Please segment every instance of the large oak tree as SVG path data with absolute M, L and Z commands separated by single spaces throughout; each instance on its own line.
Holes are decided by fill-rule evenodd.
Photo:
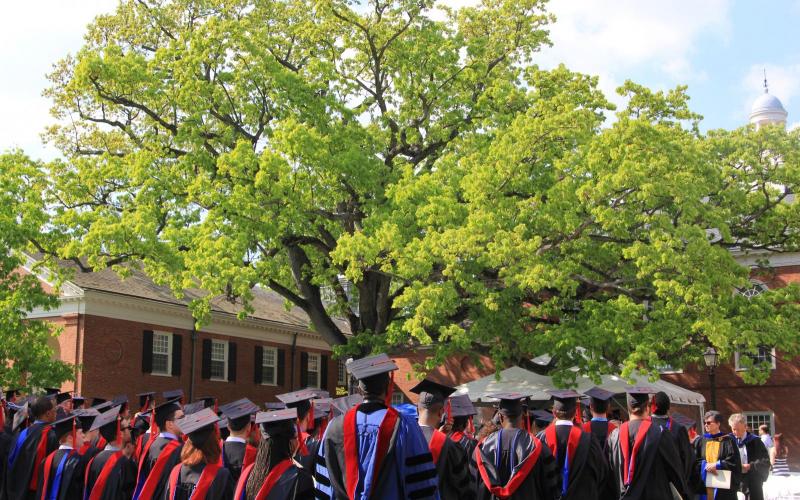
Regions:
M 315 329 L 333 346 L 348 343 L 351 353 L 421 344 L 435 346 L 431 366 L 453 351 L 486 351 L 502 362 L 519 362 L 547 352 L 559 377 L 684 364 L 713 344 L 726 355 L 767 343 L 792 356 L 798 352 L 798 288 L 789 287 L 748 298 L 733 291 L 748 287 L 749 270 L 736 263 L 732 251 L 797 249 L 798 206 L 788 202 L 798 181 L 798 135 L 773 127 L 701 134 L 683 89 L 658 94 L 629 82 L 621 90 L 629 104 L 608 124 L 613 108 L 596 87 L 596 79 L 561 67 L 545 71 L 535 66 L 536 52 L 548 42 L 546 27 L 551 20 L 540 0 L 484 0 L 478 7 L 433 10 L 431 1 L 261 0 L 123 0 L 113 14 L 98 17 L 89 28 L 83 49 L 57 64 L 49 91 L 59 123 L 48 132 L 67 159 L 51 165 L 53 230 L 65 237 L 56 245 L 35 245 L 64 257 L 86 257 L 90 267 L 140 263 L 149 275 L 177 291 L 193 285 L 247 304 L 255 285 L 267 286 L 307 312 Z M 199 300 L 192 307 L 201 322 L 210 313 L 207 301 Z M 750 375 L 764 378 L 757 366 Z

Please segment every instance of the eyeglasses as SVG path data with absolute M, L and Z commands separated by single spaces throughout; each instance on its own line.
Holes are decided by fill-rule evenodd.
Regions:
M 705 421 L 704 424 L 707 425 L 711 425 L 716 423 L 716 421 Z

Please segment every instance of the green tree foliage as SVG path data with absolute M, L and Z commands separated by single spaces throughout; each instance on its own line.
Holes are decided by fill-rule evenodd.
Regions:
M 43 186 L 42 168 L 19 152 L 0 153 L 0 245 L 4 250 L 0 255 L 0 387 L 27 389 L 58 386 L 73 376 L 71 365 L 54 359 L 54 353 L 50 343 L 54 341 L 58 332 L 51 323 L 43 321 L 27 321 L 27 314 L 36 309 L 50 309 L 58 304 L 57 295 L 45 293 L 36 275 L 19 272 L 25 263 L 19 251 L 26 248 L 30 240 L 38 237 L 48 219 L 40 196 Z
M 60 62 L 51 77 L 55 116 L 65 125 L 52 127 L 50 137 L 69 160 L 52 166 L 53 228 L 67 237 L 52 248 L 62 257 L 86 256 L 90 266 L 115 266 L 124 274 L 126 261 L 137 261 L 155 280 L 177 291 L 193 285 L 247 304 L 253 285 L 267 286 L 307 312 L 315 329 L 333 345 L 349 342 L 351 352 L 425 343 L 436 347 L 431 366 L 453 351 L 484 351 L 501 361 L 516 361 L 549 352 L 555 371 L 566 383 L 574 374 L 657 368 L 694 361 L 709 344 L 726 355 L 767 342 L 790 355 L 797 353 L 798 289 L 792 286 L 747 299 L 733 291 L 748 284 L 748 270 L 735 262 L 731 251 L 796 249 L 797 205 L 782 202 L 797 183 L 797 134 L 773 128 L 699 134 L 683 88 L 659 94 L 631 83 L 620 89 L 629 102 L 610 126 L 602 128 L 612 109 L 592 78 L 561 67 L 546 72 L 535 66 L 535 54 L 548 41 L 546 27 L 551 20 L 540 0 L 485 0 L 478 6 L 433 14 L 431 1 L 261 0 L 123 0 L 114 14 L 98 17 L 89 28 L 82 51 Z M 192 306 L 201 323 L 210 311 L 202 299 Z

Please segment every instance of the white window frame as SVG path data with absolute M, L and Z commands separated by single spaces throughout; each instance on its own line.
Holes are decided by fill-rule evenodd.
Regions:
M 748 416 L 768 416 L 769 418 L 770 435 L 774 436 L 776 434 L 775 427 L 775 416 L 774 412 L 766 410 L 768 411 L 743 411 L 742 414 L 746 420 Z M 753 434 L 758 435 L 758 428 L 750 429 Z
M 228 380 L 229 347 L 229 342 L 222 340 L 212 339 L 211 354 L 211 360 L 212 366 L 215 361 L 218 362 L 221 360 L 214 360 L 214 344 L 223 344 L 223 375 L 221 378 L 219 377 L 210 376 L 210 380 L 215 381 L 220 381 L 227 382 Z M 211 367 L 208 368 L 211 370 Z
M 770 362 L 771 370 L 776 370 L 776 352 L 775 348 L 771 348 L 770 353 Z M 735 371 L 744 371 L 746 368 L 740 366 L 740 352 L 736 351 L 734 356 L 735 360 Z
M 337 386 L 348 387 L 348 377 L 346 367 L 346 362 L 343 360 L 337 360 Z
M 173 339 L 173 335 L 171 332 L 161 331 L 153 331 L 153 345 L 151 351 L 151 375 L 160 376 L 172 376 Z M 167 341 L 167 367 L 166 372 L 155 371 L 154 362 L 154 357 L 156 354 L 163 355 L 163 352 L 155 353 L 156 343 L 156 337 L 166 337 Z
M 395 390 L 392 394 L 391 403 L 393 405 L 405 404 L 405 397 L 404 393 L 398 390 Z
M 276 347 L 268 346 L 263 346 L 262 361 L 262 380 L 261 385 L 276 386 L 278 378 L 278 350 Z M 273 368 L 273 381 L 266 381 L 266 371 L 265 369 L 270 367 Z M 267 352 L 271 352 L 273 359 L 273 365 L 267 364 Z
M 307 383 L 308 387 L 317 388 L 321 387 L 320 381 L 321 375 L 321 355 L 318 353 L 314 353 L 310 352 L 307 353 L 308 359 L 308 363 L 306 369 Z M 313 372 L 310 370 L 312 359 L 316 359 L 316 372 Z M 316 373 L 316 378 L 312 380 L 311 375 L 312 373 Z

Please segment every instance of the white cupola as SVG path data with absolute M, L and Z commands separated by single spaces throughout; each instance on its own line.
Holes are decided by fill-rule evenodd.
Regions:
M 785 125 L 787 121 L 788 113 L 783 106 L 779 99 L 768 92 L 767 80 L 765 75 L 764 84 L 764 93 L 756 99 L 752 106 L 750 114 L 750 123 L 756 125 L 756 127 L 766 124 L 780 123 Z

